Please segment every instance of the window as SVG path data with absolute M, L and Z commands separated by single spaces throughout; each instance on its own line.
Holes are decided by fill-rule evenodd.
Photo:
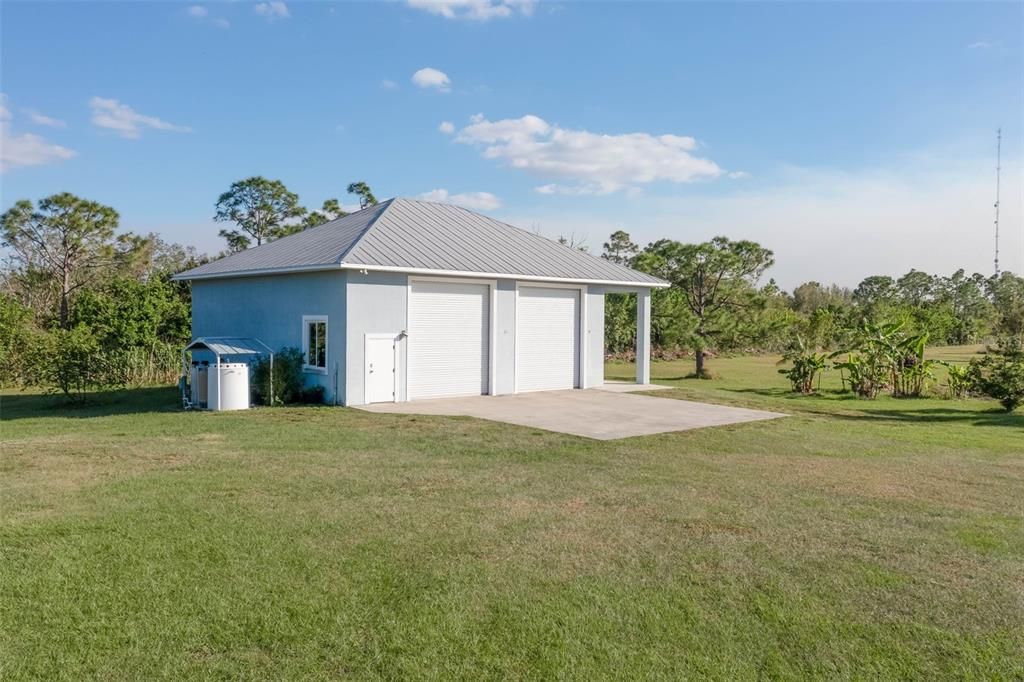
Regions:
M 303 332 L 304 370 L 326 373 L 327 369 L 327 316 L 303 316 Z

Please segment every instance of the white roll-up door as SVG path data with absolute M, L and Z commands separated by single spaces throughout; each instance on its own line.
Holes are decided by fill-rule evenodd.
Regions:
M 516 354 L 517 352 L 517 373 L 516 388 L 518 392 L 545 390 L 570 389 L 580 386 L 580 289 L 520 286 L 518 294 Z
M 428 398 L 487 394 L 489 386 L 489 348 L 490 290 L 488 284 L 413 280 L 410 289 L 408 341 L 408 396 L 410 400 Z

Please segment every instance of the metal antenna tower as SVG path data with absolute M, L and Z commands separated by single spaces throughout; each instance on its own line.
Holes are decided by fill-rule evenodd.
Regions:
M 1000 197 L 1001 150 L 1001 127 L 997 131 L 997 155 L 996 178 L 996 198 L 994 206 L 995 210 L 995 217 L 994 221 L 995 231 L 995 252 L 994 265 L 995 275 L 998 277 L 1000 273 L 999 262 L 999 219 Z

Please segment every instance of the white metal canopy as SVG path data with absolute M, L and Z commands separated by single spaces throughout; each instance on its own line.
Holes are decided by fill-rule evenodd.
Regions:
M 269 355 L 270 365 L 270 386 L 271 402 L 273 398 L 273 372 L 274 354 L 270 347 L 257 338 L 251 337 L 199 337 L 194 340 L 183 349 L 182 356 L 183 379 L 189 375 L 186 354 L 192 351 L 201 350 L 212 352 L 216 357 L 215 365 L 218 369 L 216 373 L 218 389 L 217 402 L 219 411 L 221 397 L 219 368 L 222 356 L 243 355 Z M 183 405 L 188 409 L 192 407 L 191 401 L 186 397 L 184 381 L 181 381 L 181 389 Z
M 252 355 L 273 354 L 272 350 L 260 340 L 252 337 L 199 337 L 185 347 L 183 351 L 202 350 L 208 350 L 217 355 Z

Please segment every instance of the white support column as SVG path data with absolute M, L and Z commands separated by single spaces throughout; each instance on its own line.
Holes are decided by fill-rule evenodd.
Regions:
M 650 384 L 651 343 L 651 289 L 644 289 L 637 292 L 637 323 L 636 346 L 636 384 Z

